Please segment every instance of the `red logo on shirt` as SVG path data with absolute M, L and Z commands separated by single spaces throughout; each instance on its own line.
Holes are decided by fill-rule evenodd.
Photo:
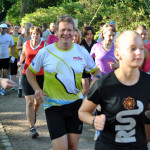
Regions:
M 136 103 L 135 102 L 134 98 L 128 97 L 126 98 L 125 99 L 123 103 L 125 109 L 130 110 L 134 108 Z
M 73 57 L 73 60 L 78 61 L 82 61 L 82 57 L 81 59 L 78 55 L 78 57 Z

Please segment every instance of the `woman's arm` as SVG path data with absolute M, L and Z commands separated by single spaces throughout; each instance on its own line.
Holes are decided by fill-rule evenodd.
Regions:
M 93 116 L 92 113 L 96 107 L 97 105 L 93 103 L 94 102 L 88 100 L 87 97 L 86 97 L 81 106 L 78 112 L 79 117 L 82 122 L 83 120 L 83 122 L 88 124 L 92 126 L 96 129 L 99 130 L 103 130 L 105 123 L 105 116 L 104 114 L 96 116 Z
M 26 55 L 25 57 L 25 53 L 26 43 L 24 43 L 22 52 L 20 56 L 20 63 L 22 64 L 25 59 Z
M 44 102 L 44 97 L 42 96 L 46 96 L 46 95 L 40 87 L 36 79 L 36 75 L 28 68 L 26 72 L 26 74 L 28 81 L 34 90 L 35 92 L 35 98 L 37 103 L 40 104 Z
M 23 46 L 22 45 L 21 35 L 20 34 L 17 42 L 17 48 L 18 50 L 22 50 Z

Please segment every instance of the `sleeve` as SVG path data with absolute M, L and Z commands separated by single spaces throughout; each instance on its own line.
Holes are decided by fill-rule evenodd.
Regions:
M 89 54 L 87 50 L 85 50 L 85 63 L 86 61 L 85 69 L 86 73 L 91 73 L 98 69 L 98 68 L 95 63 L 93 59 L 90 54 Z
M 92 86 L 89 91 L 87 95 L 87 99 L 90 101 L 91 101 L 96 104 L 100 104 L 100 100 L 102 96 L 100 91 L 100 87 L 98 85 L 99 80 L 97 80 Z
M 43 68 L 43 66 L 45 58 L 43 57 L 45 57 L 44 48 L 40 49 L 36 56 L 34 58 L 29 66 L 29 68 L 32 72 L 36 74 L 40 72 L 41 68 Z

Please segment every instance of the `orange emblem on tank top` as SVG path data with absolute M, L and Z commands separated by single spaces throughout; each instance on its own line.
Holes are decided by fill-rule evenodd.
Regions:
M 135 98 L 128 97 L 126 98 L 125 99 L 123 103 L 125 109 L 130 110 L 134 108 L 136 103 L 134 99 Z

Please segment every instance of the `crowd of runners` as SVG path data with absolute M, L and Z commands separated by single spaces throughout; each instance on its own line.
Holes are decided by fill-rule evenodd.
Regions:
M 74 21 L 70 15 L 63 15 L 58 18 L 56 23 L 50 23 L 50 28 L 46 22 L 40 26 L 36 26 L 29 22 L 25 23 L 23 28 L 16 24 L 12 26 L 9 20 L 5 23 L 0 23 L 0 81 L 1 85 L 0 92 L 1 95 L 7 96 L 5 89 L 8 88 L 16 93 L 16 97 L 25 97 L 26 103 L 26 114 L 30 132 L 31 138 L 36 139 L 39 135 L 36 126 L 37 112 L 41 103 L 44 107 L 48 130 L 53 146 L 53 150 L 77 150 L 81 133 L 82 135 L 83 122 L 88 124 L 95 129 L 95 146 L 94 150 L 147 150 L 147 144 L 150 140 L 150 104 L 150 94 L 149 90 L 150 86 L 150 77 L 149 73 L 150 69 L 150 35 L 145 26 L 140 25 L 133 31 L 124 31 L 119 34 L 116 30 L 115 20 L 100 24 L 100 32 L 97 39 L 94 37 L 95 33 L 94 27 L 85 23 L 80 30 L 75 25 Z M 16 76 L 19 72 L 19 85 L 15 84 L 16 80 Z

